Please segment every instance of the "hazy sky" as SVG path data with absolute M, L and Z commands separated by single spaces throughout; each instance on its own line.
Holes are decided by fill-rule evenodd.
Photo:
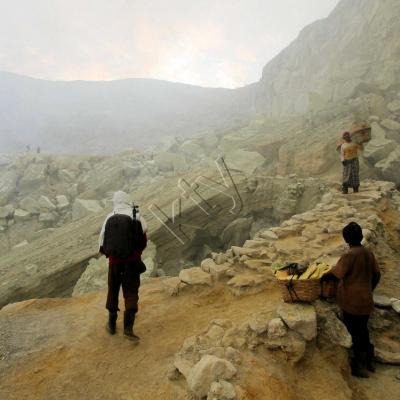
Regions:
M 137 77 L 162 79 L 206 86 L 238 87 L 259 79 L 264 65 L 293 40 L 304 26 L 316 20 L 327 16 L 340 0 L 0 0 L 0 70 L 13 72 L 40 78 L 58 80 L 105 80 Z

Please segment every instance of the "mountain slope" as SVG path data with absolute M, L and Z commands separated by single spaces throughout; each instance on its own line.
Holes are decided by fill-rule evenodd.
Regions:
M 264 67 L 262 78 L 257 86 L 256 101 L 257 111 L 271 116 L 305 112 L 312 108 L 323 106 L 332 101 L 337 101 L 352 95 L 357 86 L 363 83 L 385 89 L 390 86 L 400 83 L 400 3 L 396 0 L 342 0 L 334 10 L 326 19 L 318 21 L 304 28 L 297 39 Z

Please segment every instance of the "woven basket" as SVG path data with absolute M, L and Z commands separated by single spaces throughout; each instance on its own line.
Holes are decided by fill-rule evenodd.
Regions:
M 316 300 L 320 297 L 321 293 L 321 286 L 320 279 L 306 279 L 302 280 L 278 280 L 280 287 L 283 299 L 286 302 L 294 302 L 298 301 L 303 302 L 311 302 Z
M 324 298 L 334 298 L 336 297 L 337 287 L 338 284 L 336 280 L 327 280 L 329 281 L 325 281 L 321 282 L 321 297 Z

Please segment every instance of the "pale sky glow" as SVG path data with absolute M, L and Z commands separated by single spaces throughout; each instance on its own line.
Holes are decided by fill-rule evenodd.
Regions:
M 318 19 L 325 18 L 340 0 L 100 0 L 0 0 L 0 70 L 46 79 L 59 80 L 107 80 L 129 78 L 154 78 L 206 86 L 238 87 L 259 80 L 263 66 L 293 40 L 304 26 Z

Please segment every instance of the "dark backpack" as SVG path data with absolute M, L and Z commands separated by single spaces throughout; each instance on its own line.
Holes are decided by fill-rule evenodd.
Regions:
M 134 251 L 143 251 L 143 231 L 141 222 L 127 215 L 121 214 L 113 214 L 106 222 L 103 245 L 104 253 L 109 256 L 113 256 L 121 259 L 126 258 L 132 255 Z

